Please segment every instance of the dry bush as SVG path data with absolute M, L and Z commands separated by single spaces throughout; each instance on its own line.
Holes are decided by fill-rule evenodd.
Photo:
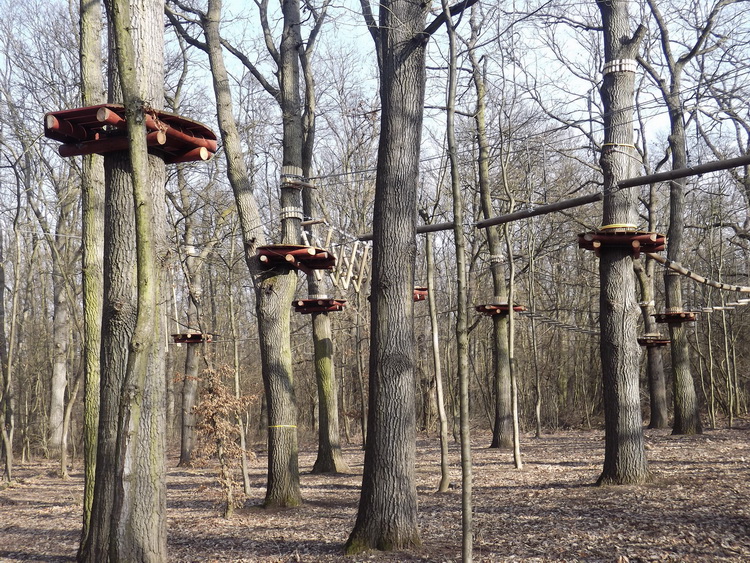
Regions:
M 237 476 L 241 468 L 243 452 L 239 440 L 242 429 L 240 422 L 240 415 L 255 398 L 251 396 L 237 397 L 224 382 L 233 378 L 233 372 L 230 366 L 223 365 L 215 369 L 209 368 L 203 372 L 203 387 L 200 393 L 200 401 L 194 408 L 198 421 L 196 428 L 197 434 L 197 445 L 195 453 L 195 461 L 200 464 L 215 460 L 219 465 L 218 482 L 222 492 L 224 504 L 224 517 L 230 518 L 235 508 L 242 506 L 246 498 Z

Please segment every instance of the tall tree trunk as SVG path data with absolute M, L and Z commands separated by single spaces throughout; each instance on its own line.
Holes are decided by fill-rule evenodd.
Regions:
M 135 324 L 135 289 L 132 284 L 135 277 L 135 226 L 132 217 L 132 189 L 127 181 L 115 181 L 116 174 L 122 177 L 127 170 L 127 154 L 115 153 L 105 157 L 105 183 L 107 187 L 105 199 L 104 252 L 104 295 L 102 327 L 100 402 L 95 485 L 88 543 L 82 546 L 78 560 L 93 563 L 109 560 L 110 530 L 114 492 L 116 485 L 116 450 L 119 406 L 127 359 L 127 352 Z M 119 216 L 129 220 L 116 220 Z
M 508 339 L 508 317 L 504 315 L 492 316 L 493 329 L 492 340 L 495 408 L 491 448 L 513 448 L 513 437 L 512 401 Z M 485 219 L 493 216 L 489 164 L 489 146 L 486 129 L 486 90 L 484 76 L 473 46 L 468 53 L 471 64 L 472 78 L 477 99 L 474 117 L 479 155 L 478 160 L 478 178 L 482 216 Z M 494 300 L 501 302 L 507 301 L 507 291 L 502 260 L 502 248 L 499 233 L 495 226 L 485 229 L 490 255 L 490 268 L 492 279 Z M 470 47 L 476 43 L 480 28 L 476 20 L 476 10 L 472 8 L 471 25 L 472 33 Z
M 368 411 L 367 388 L 365 382 L 364 350 L 363 350 L 365 337 L 362 334 L 362 315 L 358 313 L 356 317 L 354 332 L 356 361 L 356 371 L 360 412 L 360 423 L 362 446 L 365 450 L 368 431 Z M 363 310 L 362 301 L 362 295 L 359 291 L 357 294 L 357 311 Z
M 297 411 L 293 380 L 290 321 L 291 307 L 297 280 L 296 270 L 278 268 L 261 275 L 256 286 L 256 308 L 258 317 L 264 385 L 268 406 L 268 481 L 264 505 L 268 507 L 291 507 L 302 503 L 299 481 L 297 430 Z M 302 141 L 303 137 L 298 50 L 302 44 L 299 0 L 282 0 L 283 29 L 279 52 L 279 99 L 282 115 L 282 176 L 302 177 Z M 286 183 L 282 179 L 280 208 L 292 212 L 282 216 L 282 244 L 298 244 L 300 240 L 302 212 L 301 190 Z
M 104 158 L 108 185 L 105 228 L 105 289 L 102 358 L 101 405 L 96 479 L 89 544 L 80 557 L 84 561 L 165 561 L 166 555 L 165 419 L 164 342 L 161 336 L 161 276 L 159 264 L 164 247 L 162 225 L 165 175 L 163 160 L 146 155 L 144 99 L 157 109 L 163 99 L 163 3 L 155 1 L 134 8 L 132 15 L 127 2 L 114 0 L 107 5 L 114 41 L 114 53 L 128 124 L 129 153 L 114 153 Z M 136 45 L 130 34 L 131 28 L 139 31 Z
M 508 312 L 508 346 L 510 373 L 512 426 L 513 430 L 513 451 L 514 465 L 516 469 L 523 469 L 520 446 L 520 423 L 518 389 L 518 380 L 515 359 L 515 320 L 513 307 L 515 292 L 515 265 L 513 259 L 512 239 L 509 224 L 504 224 L 504 237 L 506 245 L 506 252 L 509 258 L 509 273 L 508 296 L 509 307 Z M 515 205 L 515 201 L 510 189 L 504 166 L 503 181 L 508 199 L 510 211 Z
M 235 398 L 239 400 L 241 396 L 240 373 L 240 357 L 239 342 L 240 338 L 237 323 L 235 305 L 234 294 L 230 289 L 228 298 L 230 329 L 232 344 L 233 370 L 234 382 L 234 392 Z M 237 413 L 237 424 L 240 429 L 241 465 L 243 480 L 243 491 L 246 496 L 249 496 L 251 487 L 249 476 L 249 462 L 247 452 L 246 434 L 248 426 L 247 415 L 247 410 L 243 413 Z M 232 266 L 235 262 L 235 246 L 232 244 L 228 264 L 230 265 L 228 273 L 231 285 L 233 278 L 233 270 Z
M 217 105 L 217 115 L 227 160 L 227 174 L 234 193 L 239 215 L 247 264 L 254 282 L 262 368 L 268 413 L 268 478 L 265 506 L 295 506 L 301 503 L 298 466 L 296 412 L 291 364 L 290 331 L 290 307 L 296 283 L 296 274 L 288 270 L 279 269 L 263 271 L 255 255 L 257 246 L 263 245 L 265 241 L 257 203 L 252 193 L 252 189 L 243 157 L 237 125 L 233 117 L 228 75 L 224 64 L 219 30 L 221 0 L 210 0 L 203 22 L 206 43 L 204 47 L 209 56 Z M 284 173 L 301 174 L 301 144 L 302 132 L 299 111 L 296 118 L 289 117 L 290 106 L 299 105 L 298 75 L 289 76 L 298 70 L 296 49 L 300 44 L 298 3 L 296 25 L 292 16 L 287 19 L 287 11 L 294 11 L 294 5 L 285 5 L 284 64 L 291 65 L 291 69 L 281 72 L 284 82 L 284 95 L 288 103 L 282 105 L 284 120 Z M 283 243 L 298 242 L 300 217 L 283 220 Z M 283 188 L 281 206 L 302 210 L 299 191 L 295 188 Z M 300 140 L 296 144 L 291 139 Z
M 18 305 L 18 276 L 15 276 L 12 292 L 11 316 L 9 333 L 6 333 L 5 294 L 6 287 L 5 272 L 4 242 L 2 229 L 0 229 L 0 366 L 2 379 L 0 381 L 0 430 L 2 437 L 2 456 L 4 461 L 3 476 L 3 482 L 13 482 L 13 444 L 15 424 L 15 387 L 13 379 L 13 367 Z M 16 244 L 13 272 L 19 272 L 20 254 L 17 227 L 19 205 L 14 223 L 14 232 Z
M 603 471 L 598 484 L 635 484 L 645 482 L 649 475 L 644 446 L 639 393 L 639 347 L 637 343 L 637 308 L 631 250 L 602 246 L 599 267 L 601 280 L 600 299 L 601 349 L 605 416 L 605 455 Z M 634 59 L 644 29 L 640 26 L 634 37 L 630 36 L 627 0 L 597 0 L 603 22 L 605 65 L 614 61 L 631 60 L 633 67 L 630 71 L 622 63 L 605 71 L 601 91 L 604 113 L 604 143 L 600 161 L 604 177 L 604 225 L 637 223 L 636 194 L 631 190 L 612 191 L 617 182 L 632 175 L 633 128 L 632 124 L 635 65 Z
M 671 344 L 670 348 L 672 362 L 674 411 L 673 434 L 701 434 L 702 430 L 698 401 L 690 365 L 690 350 L 686 325 L 669 323 Z M 684 227 L 685 188 L 686 178 L 670 181 L 670 221 L 667 236 L 668 243 L 667 258 L 671 261 L 679 262 L 681 258 Z M 687 158 L 685 146 L 685 135 L 682 112 L 682 105 L 679 99 L 674 101 L 670 111 L 671 134 L 669 138 L 673 170 L 687 167 Z M 676 272 L 666 268 L 665 273 L 665 294 L 667 311 L 682 311 L 684 307 L 682 297 L 682 277 Z M 679 93 L 679 85 L 675 89 Z
M 163 101 L 163 0 L 146 3 L 141 10 L 136 4 L 132 14 L 127 0 L 120 0 L 111 5 L 110 16 L 114 30 L 116 58 L 128 126 L 130 168 L 131 204 L 134 211 L 137 292 L 136 299 L 136 321 L 129 347 L 118 422 L 117 467 L 118 485 L 115 489 L 111 535 L 110 557 L 115 560 L 162 561 L 166 558 L 165 401 L 164 356 L 165 346 L 161 331 L 162 313 L 162 264 L 165 257 L 164 208 L 165 165 L 162 159 L 147 154 L 145 122 L 146 100 L 156 109 L 161 109 Z M 138 30 L 138 36 L 131 36 L 131 29 Z
M 668 424 L 668 414 L 666 388 L 662 357 L 662 348 L 651 346 L 646 348 L 647 360 L 646 371 L 649 388 L 650 410 L 649 428 L 666 428 Z M 641 302 L 640 306 L 646 334 L 657 333 L 653 315 L 655 312 L 653 279 L 655 262 L 651 259 L 647 259 L 645 269 L 638 260 L 634 262 L 634 269 L 637 276 L 641 291 Z
M 459 386 L 462 490 L 462 562 L 469 563 L 473 560 L 473 512 L 472 503 L 473 479 L 471 450 L 470 419 L 468 309 L 467 253 L 464 226 L 464 205 L 459 173 L 458 147 L 455 134 L 455 110 L 458 66 L 457 55 L 456 35 L 447 0 L 442 0 L 442 9 L 447 19 L 446 26 L 449 47 L 448 70 L 448 84 L 446 96 L 446 136 L 450 170 L 451 189 L 454 224 L 453 232 L 456 262 L 457 302 L 456 322 L 455 329 Z
M 688 46 L 685 54 L 675 59 L 667 24 L 654 0 L 647 0 L 659 30 L 661 46 L 669 75 L 669 82 L 653 69 L 649 63 L 642 58 L 638 59 L 657 83 L 667 107 L 670 121 L 670 134 L 668 138 L 673 170 L 688 167 L 685 132 L 681 80 L 683 68 L 699 53 L 712 35 L 711 31 L 719 12 L 726 3 L 722 2 L 715 3 L 693 46 Z M 702 432 L 698 401 L 690 365 L 690 353 L 686 326 L 682 324 L 669 324 L 673 378 L 673 391 L 674 411 L 673 434 L 698 434 Z M 678 262 L 681 258 L 685 219 L 685 192 L 686 178 L 670 181 L 670 221 L 667 236 L 667 259 Z M 683 311 L 681 276 L 668 268 L 665 272 L 665 293 L 667 312 Z
M 413 302 L 414 268 L 416 249 L 416 202 L 425 82 L 425 46 L 422 37 L 426 16 L 426 5 L 406 0 L 386 0 L 379 9 L 380 25 L 376 26 L 371 16 L 368 23 L 376 44 L 380 66 L 381 130 L 379 142 L 373 229 L 369 418 L 362 487 L 356 523 L 346 544 L 346 552 L 353 553 L 372 548 L 384 550 L 399 549 L 420 544 L 417 522 L 417 498 L 414 472 L 416 431 L 415 408 Z
M 181 402 L 181 421 L 180 458 L 177 466 L 184 467 L 190 467 L 192 463 L 192 454 L 195 443 L 195 435 L 196 415 L 194 411 L 198 394 L 199 368 L 199 357 L 200 353 L 198 344 L 186 344 L 186 351 Z M 190 314 L 187 321 L 190 326 Z
M 319 414 L 318 429 L 318 450 L 317 457 L 312 470 L 313 473 L 343 473 L 349 471 L 341 450 L 338 414 L 338 386 L 335 377 L 333 361 L 333 339 L 330 320 L 327 313 L 314 313 L 312 316 L 315 351 L 315 366 L 318 395 Z
M 54 259 L 52 266 L 53 292 L 53 341 L 52 364 L 51 390 L 49 406 L 49 437 L 48 442 L 51 458 L 60 460 L 63 435 L 66 390 L 68 385 L 68 343 L 71 332 L 70 319 L 66 297 L 65 285 L 66 281 L 62 271 L 63 265 L 58 259 Z
M 96 447 L 99 417 L 100 369 L 102 310 L 104 290 L 103 276 L 104 232 L 104 175 L 103 158 L 98 155 L 83 156 L 81 185 L 82 203 L 82 269 L 84 334 L 83 338 L 84 370 L 84 404 L 83 425 L 84 447 L 84 478 L 83 521 L 79 557 L 87 546 L 93 500 L 96 466 Z M 103 89 L 101 41 L 102 23 L 101 3 L 88 0 L 80 0 L 80 58 L 82 102 L 85 107 L 101 103 L 105 100 Z
M 177 172 L 177 182 L 182 202 L 184 230 L 182 240 L 185 251 L 184 270 L 188 291 L 187 300 L 187 326 L 190 331 L 204 333 L 202 299 L 203 301 L 203 267 L 207 256 L 213 246 L 213 242 L 207 242 L 200 252 L 196 246 L 195 225 L 196 220 L 194 214 L 189 212 L 192 208 L 187 197 L 188 186 L 185 177 L 184 171 L 181 166 Z M 179 466 L 187 467 L 191 466 L 195 439 L 196 415 L 194 411 L 198 395 L 200 362 L 201 354 L 206 352 L 206 346 L 202 344 L 187 344 L 182 392 L 181 411 L 181 441 Z
M 335 373 L 333 336 L 330 316 L 326 313 L 313 313 L 311 317 L 314 349 L 314 363 L 318 396 L 319 419 L 318 424 L 318 451 L 312 473 L 348 473 L 349 468 L 342 454 L 339 423 L 338 384 Z M 303 175 L 308 178 L 311 174 L 313 145 L 315 129 L 315 96 L 312 72 L 306 56 L 302 57 L 305 82 L 305 97 L 303 159 Z M 303 188 L 303 211 L 306 218 L 315 219 L 319 211 L 314 188 Z M 321 285 L 314 275 L 307 275 L 309 296 L 319 295 Z M 312 235 L 316 226 L 311 226 Z
M 425 238 L 426 269 L 428 293 L 428 301 L 432 339 L 432 346 L 436 399 L 439 423 L 440 457 L 441 476 L 438 487 L 438 492 L 448 492 L 450 482 L 448 452 L 448 424 L 445 406 L 439 336 L 439 328 L 437 316 L 434 256 L 434 252 L 432 240 L 432 233 L 426 233 Z M 426 213 L 422 219 L 427 220 Z

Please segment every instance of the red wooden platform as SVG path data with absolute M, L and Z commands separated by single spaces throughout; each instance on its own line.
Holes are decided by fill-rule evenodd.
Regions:
M 659 334 L 646 334 L 637 338 L 638 344 L 644 347 L 660 347 L 669 345 L 671 342 L 671 340 Z
M 419 286 L 414 288 L 413 293 L 413 302 L 423 301 L 427 298 L 428 294 L 428 288 L 426 287 Z
M 598 257 L 603 247 L 630 249 L 634 258 L 639 258 L 641 252 L 657 252 L 665 250 L 666 238 L 664 234 L 653 232 L 647 232 L 623 229 L 606 229 L 578 234 L 578 242 L 579 248 L 594 251 Z
M 173 342 L 180 344 L 197 344 L 205 342 L 209 343 L 213 341 L 213 335 L 205 333 L 181 333 L 177 334 L 172 334 Z
M 476 311 L 480 313 L 488 316 L 507 315 L 509 311 L 509 305 L 506 303 L 494 303 L 479 305 L 475 307 Z M 526 307 L 519 305 L 513 305 L 513 312 L 522 312 L 526 311 Z
M 64 157 L 69 157 L 90 154 L 101 154 L 128 149 L 127 128 L 124 106 L 115 104 L 104 104 L 47 113 L 44 117 L 44 136 L 63 143 L 59 148 L 59 154 Z M 208 160 L 217 150 L 216 136 L 206 125 L 165 111 L 149 110 L 146 114 L 147 142 L 149 153 L 162 157 L 168 163 Z
M 310 246 L 300 245 L 271 245 L 258 247 L 257 255 L 261 263 L 267 267 L 272 268 L 279 265 L 285 265 L 297 268 L 309 275 L 314 270 L 330 270 L 334 268 L 336 261 L 335 256 L 322 249 Z
M 318 299 L 304 299 L 295 301 L 294 304 L 295 312 L 303 314 L 336 312 L 343 310 L 346 305 L 346 300 L 329 298 L 320 298 Z
M 675 312 L 669 312 L 652 314 L 656 323 L 677 324 L 688 322 L 692 322 L 696 320 L 696 313 L 689 311 L 679 311 Z

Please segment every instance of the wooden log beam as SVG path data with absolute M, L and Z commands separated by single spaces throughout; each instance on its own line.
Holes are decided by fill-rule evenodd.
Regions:
M 85 141 L 88 137 L 88 131 L 82 126 L 73 124 L 66 120 L 61 120 L 51 114 L 47 114 L 45 117 L 45 122 L 46 128 L 50 131 L 57 132 L 80 141 Z
M 750 165 L 750 154 L 730 159 L 713 161 L 703 164 L 655 174 L 640 176 L 624 180 L 617 184 L 617 189 L 624 189 L 687 177 L 719 171 L 742 166 Z M 603 200 L 603 193 L 597 193 L 537 207 L 486 219 L 475 223 L 475 228 L 484 228 L 507 223 L 522 219 L 564 210 L 597 202 Z M 452 222 L 418 226 L 417 233 L 435 232 L 450 229 L 454 226 Z M 360 240 L 372 240 L 372 234 L 367 234 L 359 237 Z
M 168 139 L 200 147 L 204 147 L 209 151 L 213 153 L 217 152 L 217 141 L 194 136 L 177 129 L 162 121 L 158 122 L 150 115 L 146 113 L 146 125 L 148 129 L 153 131 L 160 130 L 164 131 Z M 127 124 L 126 120 L 108 108 L 102 107 L 97 112 L 96 117 L 99 122 L 119 128 L 126 128 Z
M 113 137 L 72 144 L 60 144 L 58 151 L 61 157 L 69 157 L 93 154 L 102 154 L 112 152 L 128 150 L 129 142 L 128 138 L 124 136 L 122 137 Z M 166 135 L 161 131 L 153 131 L 147 135 L 147 144 L 149 147 L 156 146 L 163 146 L 166 142 Z
M 188 152 L 165 159 L 165 163 L 170 164 L 186 162 L 203 161 L 209 160 L 214 153 L 210 152 L 206 147 L 198 147 L 188 151 Z

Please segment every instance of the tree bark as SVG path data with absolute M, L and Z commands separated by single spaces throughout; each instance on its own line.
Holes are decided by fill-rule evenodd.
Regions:
M 178 165 L 177 182 L 179 193 L 179 207 L 184 227 L 182 235 L 182 245 L 185 254 L 182 258 L 183 270 L 188 290 L 186 323 L 189 331 L 202 333 L 206 332 L 203 321 L 203 272 L 206 260 L 216 244 L 216 238 L 212 237 L 199 246 L 196 245 L 197 211 L 191 203 L 188 193 L 190 188 L 187 184 L 183 165 Z M 201 355 L 207 352 L 205 344 L 187 344 L 185 359 L 184 378 L 182 387 L 180 459 L 178 465 L 184 467 L 189 467 L 192 463 L 197 417 L 194 411 L 198 395 Z M 220 225 L 224 216 L 220 216 L 216 221 Z
M 16 275 L 12 290 L 11 318 L 9 326 L 10 330 L 6 334 L 5 294 L 6 287 L 5 274 L 4 243 L 2 229 L 0 229 L 0 366 L 2 378 L 0 382 L 0 430 L 2 437 L 2 451 L 4 462 L 3 481 L 10 483 L 13 479 L 13 468 L 14 458 L 13 445 L 15 425 L 15 404 L 16 396 L 13 375 L 13 366 L 14 362 L 18 304 L 18 280 Z M 13 272 L 19 272 L 20 254 L 17 227 L 20 211 L 20 193 L 17 202 L 19 203 L 14 222 L 14 233 L 16 244 Z
M 86 550 L 93 502 L 96 465 L 96 445 L 99 414 L 100 372 L 102 305 L 104 290 L 103 276 L 104 232 L 104 170 L 102 157 L 98 155 L 83 156 L 81 185 L 82 201 L 82 232 L 83 244 L 82 265 L 84 341 L 84 405 L 83 424 L 84 446 L 84 478 L 83 523 L 78 556 Z M 80 0 L 80 58 L 82 101 L 84 107 L 104 102 L 101 47 L 102 13 L 100 2 Z
M 63 266 L 58 259 L 53 259 L 52 268 L 53 292 L 53 331 L 51 389 L 49 408 L 49 438 L 48 442 L 51 458 L 60 460 L 63 438 L 66 390 L 68 385 L 68 341 L 71 333 L 70 318 L 66 296 L 65 284 L 66 280 L 62 270 Z M 57 244 L 56 240 L 50 244 Z
M 513 447 L 513 432 L 512 401 L 508 339 L 508 317 L 504 315 L 492 316 L 493 329 L 492 340 L 495 408 L 491 448 L 509 449 Z M 474 120 L 477 133 L 478 154 L 478 178 L 482 218 L 487 219 L 493 216 L 489 167 L 489 147 L 486 129 L 486 89 L 484 77 L 474 49 L 470 47 L 468 54 L 471 63 L 472 79 L 477 98 Z M 493 287 L 493 297 L 500 302 L 507 302 L 507 290 L 502 260 L 502 249 L 499 232 L 493 226 L 485 229 L 490 255 L 490 269 Z M 474 10 L 472 10 L 471 24 L 472 28 L 471 45 L 475 45 L 479 30 L 475 18 Z
M 668 411 L 665 378 L 662 357 L 662 349 L 658 347 L 646 347 L 647 360 L 646 371 L 649 388 L 650 408 L 649 428 L 666 428 L 668 424 Z M 655 314 L 653 278 L 655 261 L 648 258 L 645 268 L 638 261 L 634 261 L 634 269 L 637 276 L 641 291 L 641 302 L 640 306 L 646 334 L 657 333 L 657 328 L 652 315 Z
M 120 396 L 124 378 L 127 355 L 121 352 L 128 349 L 135 322 L 135 292 L 132 281 L 135 276 L 135 227 L 132 218 L 132 190 L 129 184 L 121 180 L 115 181 L 116 176 L 123 177 L 127 170 L 127 156 L 121 153 L 105 156 L 105 183 L 107 187 L 105 195 L 104 256 L 104 296 L 102 326 L 100 401 L 95 487 L 88 546 L 84 546 L 79 556 L 80 561 L 107 561 L 109 556 L 109 537 L 112 514 L 112 502 L 116 485 L 115 473 L 116 469 L 115 460 Z M 116 220 L 119 216 L 128 220 Z
M 198 344 L 187 344 L 182 388 L 181 407 L 181 421 L 180 458 L 177 466 L 189 468 L 192 464 L 192 455 L 195 442 L 195 434 L 196 416 L 194 409 L 197 399 L 198 388 L 199 354 Z M 190 322 L 190 315 L 188 315 L 188 325 Z
M 163 96 L 163 27 L 161 23 L 163 3 L 154 1 L 134 7 L 132 15 L 128 3 L 115 0 L 107 5 L 115 46 L 112 58 L 116 60 L 128 124 L 129 153 L 114 153 L 105 158 L 107 193 L 105 225 L 105 287 L 102 350 L 101 404 L 96 478 L 89 541 L 78 558 L 84 561 L 164 561 L 166 557 L 166 529 L 164 347 L 161 331 L 161 285 L 159 264 L 164 247 L 162 221 L 154 219 L 164 216 L 164 161 L 146 154 L 144 100 L 158 109 Z M 139 30 L 136 45 L 130 35 L 130 28 Z
M 604 467 L 597 484 L 634 484 L 646 482 L 649 475 L 644 446 L 639 393 L 639 363 L 640 351 L 637 342 L 637 320 L 638 312 L 635 294 L 635 281 L 630 250 L 602 247 L 599 266 L 601 287 L 600 294 L 601 352 L 605 416 L 605 452 Z M 603 225 L 637 223 L 636 194 L 629 190 L 611 191 L 619 179 L 631 177 L 633 137 L 632 114 L 635 72 L 621 69 L 605 72 L 601 91 L 604 113 L 604 143 L 600 161 L 604 178 L 604 202 Z M 634 37 L 630 36 L 627 0 L 596 0 L 602 16 L 605 61 L 634 60 L 644 28 L 639 28 Z
M 416 431 L 415 406 L 413 304 L 416 215 L 416 200 L 425 82 L 425 44 L 421 36 L 426 18 L 426 5 L 404 0 L 388 0 L 379 10 L 380 25 L 370 29 L 376 40 L 380 69 L 381 133 L 379 142 L 373 232 L 369 417 L 362 487 L 357 519 L 345 548 L 349 554 L 372 548 L 384 550 L 400 549 L 420 544 L 417 523 L 417 498 L 414 472 Z
M 468 290 L 466 236 L 464 230 L 464 203 L 461 189 L 458 152 L 455 130 L 455 111 L 458 69 L 456 35 L 447 0 L 442 0 L 442 7 L 446 20 L 446 29 L 448 36 L 448 82 L 446 96 L 446 137 L 450 172 L 451 194 L 454 223 L 454 246 L 455 250 L 457 291 L 456 296 L 457 305 L 455 331 L 457 358 L 457 372 L 459 383 L 461 462 L 462 484 L 462 561 L 466 563 L 473 561 L 473 480 L 471 446 L 470 391 L 468 320 Z
M 671 154 L 673 170 L 687 168 L 686 136 L 684 124 L 684 111 L 681 96 L 681 78 L 684 67 L 700 50 L 709 36 L 721 3 L 715 4 L 695 44 L 682 56 L 677 59 L 673 56 L 671 41 L 665 21 L 653 0 L 647 0 L 659 29 L 661 46 L 669 73 L 670 82 L 656 74 L 649 64 L 641 59 L 647 70 L 656 80 L 668 109 L 670 122 L 669 149 Z M 698 401 L 690 365 L 690 351 L 685 324 L 669 324 L 671 344 L 670 348 L 672 364 L 674 413 L 673 434 L 701 434 L 702 430 Z M 685 177 L 670 180 L 670 220 L 667 236 L 667 259 L 676 262 L 680 261 L 685 223 L 685 189 L 686 181 Z M 665 294 L 667 311 L 683 311 L 681 277 L 673 270 L 665 270 Z
M 296 506 L 301 503 L 297 446 L 296 411 L 291 363 L 290 330 L 290 308 L 296 283 L 296 274 L 288 269 L 261 270 L 255 254 L 256 248 L 265 242 L 258 206 L 253 194 L 242 152 L 238 130 L 233 115 L 228 75 L 223 59 L 219 29 L 221 0 L 211 0 L 203 20 L 203 26 L 216 97 L 218 121 L 227 160 L 227 174 L 234 193 L 240 219 L 246 259 L 255 289 L 262 370 L 268 410 L 268 478 L 265 506 Z M 290 65 L 291 69 L 280 73 L 284 83 L 282 109 L 284 117 L 284 150 L 283 165 L 292 168 L 297 175 L 301 174 L 301 143 L 295 144 L 291 139 L 301 139 L 302 131 L 299 110 L 296 118 L 290 117 L 295 112 L 294 104 L 299 108 L 297 47 L 301 44 L 299 36 L 299 4 L 284 5 L 285 21 L 283 39 L 285 55 L 281 66 Z M 298 242 L 300 218 L 284 220 L 282 242 L 289 244 Z M 293 188 L 282 188 L 281 207 L 301 209 L 299 191 Z M 293 14 L 287 16 L 287 12 L 293 12 L 297 6 L 296 25 Z
M 196 416 L 194 409 L 196 404 L 198 391 L 201 344 L 187 344 L 185 359 L 184 378 L 182 387 L 180 459 L 178 465 L 182 467 L 189 467 L 192 463 L 193 450 L 195 443 L 195 436 Z M 186 228 L 183 239 L 187 254 L 184 259 L 185 265 L 185 273 L 188 285 L 187 326 L 190 331 L 203 332 L 203 328 L 200 305 L 203 293 L 200 270 L 202 261 L 195 253 L 195 243 L 192 231 L 190 217 L 185 217 Z
M 313 325 L 315 352 L 315 368 L 318 393 L 319 417 L 318 426 L 318 450 L 317 457 L 312 470 L 313 473 L 344 473 L 349 471 L 341 450 L 338 414 L 338 386 L 335 377 L 333 362 L 333 339 L 330 321 L 327 313 L 313 313 Z
M 448 424 L 445 406 L 439 336 L 439 329 L 435 294 L 437 290 L 434 279 L 434 253 L 431 233 L 426 233 L 425 238 L 426 269 L 428 293 L 428 301 L 432 339 L 432 344 L 436 400 L 438 413 L 439 427 L 441 476 L 438 487 L 438 492 L 447 492 L 450 484 L 448 453 Z M 422 218 L 427 219 L 426 213 Z
M 145 120 L 147 102 L 155 109 L 161 109 L 163 97 L 163 1 L 151 1 L 142 6 L 135 5 L 132 13 L 127 0 L 114 1 L 109 10 L 114 34 L 116 58 L 128 126 L 130 172 L 125 178 L 130 184 L 136 243 L 136 315 L 133 333 L 129 344 L 119 412 L 116 466 L 118 484 L 114 494 L 111 530 L 110 558 L 116 560 L 160 562 L 166 560 L 166 499 L 165 454 L 166 424 L 165 417 L 164 340 L 162 336 L 162 263 L 165 257 L 164 222 L 165 211 L 164 204 L 165 165 L 162 159 L 147 154 Z M 137 36 L 131 35 L 131 28 L 139 31 Z
M 326 313 L 313 313 L 311 317 L 314 349 L 314 363 L 318 396 L 319 419 L 318 424 L 318 452 L 312 473 L 345 473 L 350 470 L 342 454 L 339 423 L 338 384 L 335 373 L 333 336 L 330 316 Z M 309 65 L 308 51 L 311 47 L 308 43 L 308 50 L 300 54 L 305 85 L 305 105 L 303 127 L 302 170 L 304 178 L 311 176 L 313 149 L 315 134 L 315 95 L 313 74 Z M 302 194 L 303 212 L 305 217 L 312 219 L 317 217 L 319 212 L 315 189 L 304 188 Z M 307 275 L 308 295 L 319 295 L 321 285 L 314 275 Z M 311 226 L 311 234 L 314 234 L 315 226 Z
M 291 307 L 297 280 L 296 271 L 289 268 L 278 268 L 260 275 L 256 287 L 256 309 L 258 317 L 264 384 L 268 405 L 268 481 L 264 506 L 269 507 L 293 507 L 302 503 L 299 481 L 297 427 L 297 411 L 293 377 L 290 326 Z M 299 0 L 282 0 L 283 29 L 279 51 L 279 99 L 282 115 L 282 175 L 302 176 L 302 141 L 303 137 L 298 49 L 302 45 Z M 299 244 L 302 209 L 301 190 L 282 182 L 280 201 L 281 209 L 297 210 L 298 216 L 281 216 L 282 244 Z

